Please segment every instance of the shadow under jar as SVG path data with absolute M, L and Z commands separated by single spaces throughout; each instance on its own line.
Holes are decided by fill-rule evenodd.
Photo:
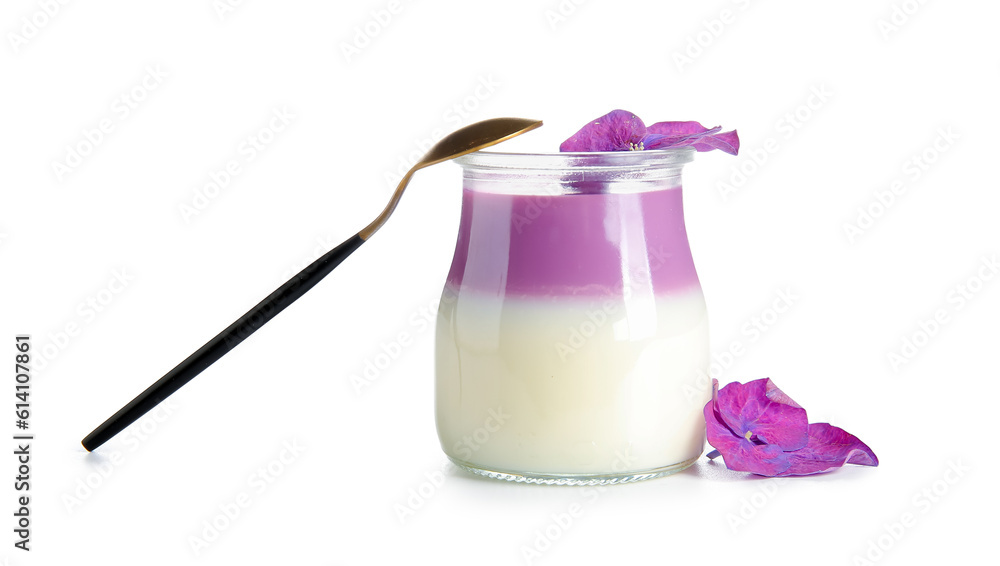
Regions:
M 704 434 L 703 408 L 710 398 L 708 332 L 705 303 L 688 244 L 682 208 L 681 168 L 693 158 L 694 149 L 595 153 L 517 154 L 478 152 L 456 159 L 463 169 L 463 204 L 456 250 L 441 300 L 436 329 L 436 426 L 444 452 L 459 467 L 494 478 L 535 483 L 591 485 L 647 479 L 683 470 L 702 454 Z

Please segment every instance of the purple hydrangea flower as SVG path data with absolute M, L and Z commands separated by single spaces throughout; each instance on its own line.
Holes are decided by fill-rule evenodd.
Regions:
M 698 151 L 707 151 L 718 149 L 734 155 L 738 154 L 739 140 L 736 130 L 720 133 L 721 127 L 707 128 L 695 121 L 669 122 L 659 122 L 648 127 L 633 113 L 619 109 L 611 112 L 591 122 L 561 144 L 560 151 L 565 152 L 622 151 L 665 149 L 692 146 Z
M 708 456 L 721 455 L 728 468 L 766 476 L 784 476 L 816 474 L 840 467 L 847 463 L 862 465 L 877 466 L 879 461 L 870 448 L 854 436 L 841 429 L 825 423 L 808 423 L 806 411 L 774 385 L 770 379 L 759 379 L 743 384 L 733 382 L 719 390 L 717 380 L 713 380 L 713 398 L 704 408 L 708 442 L 717 450 Z

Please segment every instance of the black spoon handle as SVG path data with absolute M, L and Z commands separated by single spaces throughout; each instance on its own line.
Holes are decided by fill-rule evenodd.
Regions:
M 325 277 L 365 241 L 360 235 L 355 235 L 318 259 L 289 280 L 240 318 L 183 361 L 90 433 L 81 443 L 89 451 L 96 449 L 153 408 L 235 347 L 309 290 Z

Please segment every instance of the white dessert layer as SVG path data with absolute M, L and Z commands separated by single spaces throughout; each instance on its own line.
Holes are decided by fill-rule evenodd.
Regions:
M 438 432 L 445 454 L 470 465 L 490 470 L 548 474 L 604 474 L 647 470 L 673 465 L 696 457 L 702 452 L 704 436 L 703 408 L 711 395 L 705 376 L 709 361 L 707 320 L 703 296 L 698 286 L 662 296 L 632 294 L 608 300 L 575 298 L 507 298 L 447 290 L 438 315 L 436 350 L 436 407 Z

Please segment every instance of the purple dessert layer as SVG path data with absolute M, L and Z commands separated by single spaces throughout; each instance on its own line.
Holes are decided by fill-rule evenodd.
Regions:
M 509 195 L 474 191 L 467 186 L 463 193 L 463 208 L 455 254 L 448 278 L 448 286 L 494 295 L 620 297 L 626 289 L 663 294 L 699 286 L 685 230 L 681 187 L 628 194 Z

